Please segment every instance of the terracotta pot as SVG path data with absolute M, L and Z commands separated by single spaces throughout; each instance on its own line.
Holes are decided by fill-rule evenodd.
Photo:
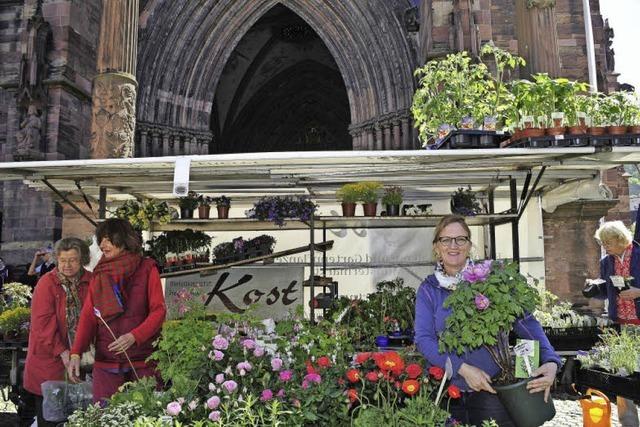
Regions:
M 600 126 L 596 126 L 598 127 L 590 127 L 588 128 L 588 132 L 590 135 L 599 136 L 604 134 L 605 132 L 605 128 Z
M 209 219 L 210 213 L 210 206 L 206 205 L 203 205 L 198 207 L 198 212 L 200 220 L 201 219 Z
M 608 126 L 607 129 L 607 133 L 611 135 L 622 135 L 627 133 L 627 126 Z
M 572 126 L 568 128 L 568 134 L 573 135 L 583 135 L 587 133 L 587 128 L 584 126 Z
M 342 208 L 343 216 L 346 217 L 354 217 L 355 213 L 356 203 L 344 203 L 344 202 L 341 204 Z
M 640 134 L 640 126 L 630 126 L 628 129 L 629 133 L 634 134 Z
M 558 135 L 562 135 L 566 133 L 566 128 L 561 126 L 562 127 L 557 127 L 547 128 L 546 130 L 546 134 L 549 135 L 553 136 Z
M 229 211 L 230 207 L 228 206 L 217 206 L 218 218 L 221 219 L 228 219 Z
M 524 128 L 520 133 L 519 139 L 520 138 L 532 138 L 544 136 L 544 129 L 538 128 Z
M 364 203 L 362 204 L 364 213 L 364 216 L 372 217 L 376 216 L 377 206 L 377 202 L 375 203 Z

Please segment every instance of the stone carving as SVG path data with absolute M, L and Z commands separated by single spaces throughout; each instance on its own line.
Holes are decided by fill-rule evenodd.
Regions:
M 419 11 L 418 6 L 417 6 L 406 9 L 404 15 L 404 22 L 407 32 L 418 32 L 420 27 L 419 16 Z
M 49 24 L 43 19 L 40 2 L 38 4 L 35 13 L 27 22 L 25 31 L 23 33 L 21 43 L 21 50 L 22 54 L 20 66 L 19 83 L 19 90 L 17 95 L 18 105 L 25 109 L 36 100 L 40 104 L 44 103 L 45 96 L 42 83 L 46 76 L 48 64 L 46 58 L 47 50 L 51 34 L 51 30 Z
M 531 8 L 536 7 L 541 9 L 555 6 L 556 0 L 527 0 L 527 8 Z
M 615 72 L 615 53 L 612 47 L 614 35 L 614 29 L 610 27 L 608 20 L 609 19 L 605 19 L 604 28 L 605 40 L 606 46 L 605 50 L 606 62 L 606 67 L 607 71 L 611 72 Z
M 16 135 L 16 146 L 14 152 L 14 156 L 17 160 L 28 159 L 35 159 L 41 157 L 40 148 L 42 121 L 38 114 L 37 108 L 33 105 L 29 106 L 27 115 L 20 125 L 20 129 Z
M 116 73 L 107 73 L 96 77 L 94 83 L 91 144 L 93 158 L 134 157 L 135 117 L 136 87 L 131 79 Z

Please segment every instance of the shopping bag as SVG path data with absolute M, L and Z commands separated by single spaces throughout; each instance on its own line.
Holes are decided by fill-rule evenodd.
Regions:
M 92 382 L 84 382 L 77 384 L 70 383 L 65 381 L 45 381 L 41 386 L 43 398 L 43 418 L 48 421 L 53 422 L 61 422 L 65 420 L 77 409 L 85 409 L 92 404 Z

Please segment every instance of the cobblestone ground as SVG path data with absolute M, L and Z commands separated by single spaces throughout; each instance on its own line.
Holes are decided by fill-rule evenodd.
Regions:
M 578 401 L 572 400 L 563 400 L 555 399 L 554 402 L 556 409 L 556 415 L 554 419 L 544 424 L 543 427 L 581 427 L 583 424 L 582 410 Z M 612 405 L 611 427 L 622 427 L 618 421 L 617 408 L 615 404 Z

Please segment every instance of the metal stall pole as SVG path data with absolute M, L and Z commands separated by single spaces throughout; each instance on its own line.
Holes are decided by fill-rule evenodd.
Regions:
M 101 186 L 99 189 L 99 202 L 98 215 L 99 219 L 105 219 L 106 217 L 106 204 L 107 188 Z
M 310 222 L 310 271 L 310 318 L 311 324 L 315 324 L 315 306 L 314 302 L 315 292 L 314 285 L 315 263 L 315 243 L 314 236 L 315 228 L 314 215 L 311 215 Z M 304 287 L 303 290 L 304 293 Z
M 519 244 L 519 228 L 518 230 L 519 217 L 516 216 L 511 222 L 512 232 L 512 248 L 513 260 L 519 263 L 520 259 Z M 511 211 L 516 214 L 518 213 L 517 188 L 516 183 L 516 178 L 510 177 L 510 195 Z
M 496 230 L 495 232 L 496 227 L 495 222 L 491 219 L 489 225 L 489 231 L 490 259 L 495 260 L 496 258 Z M 494 200 L 495 196 L 494 190 L 492 187 L 488 192 L 489 214 L 494 214 L 495 212 Z

